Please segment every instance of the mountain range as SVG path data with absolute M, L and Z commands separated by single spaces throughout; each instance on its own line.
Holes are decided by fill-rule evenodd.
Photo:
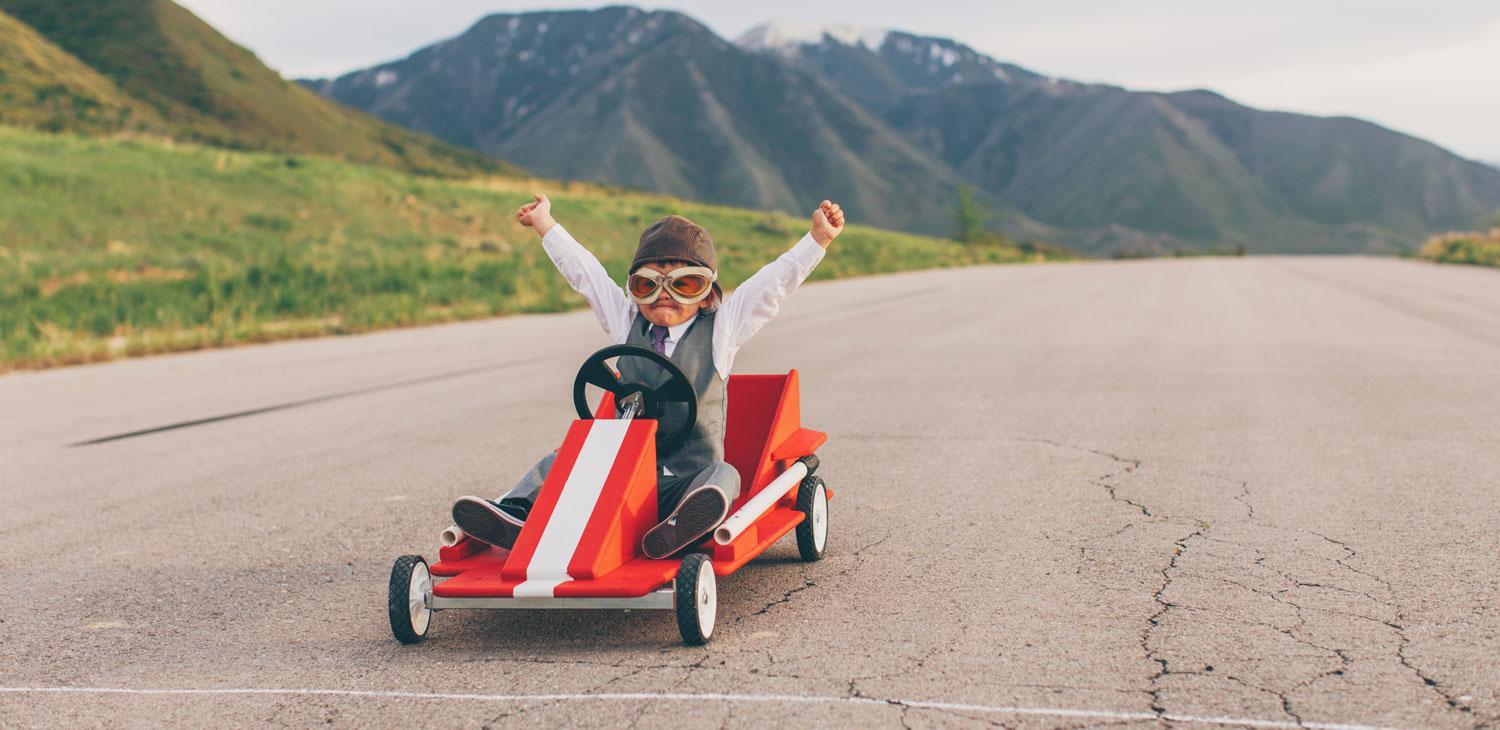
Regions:
M 488 16 L 460 36 L 421 50 L 406 59 L 310 86 L 332 98 L 380 117 L 507 160 L 551 177 L 594 180 L 740 206 L 807 212 L 825 197 L 838 199 L 872 225 L 932 232 L 948 226 L 961 175 L 846 96 L 777 58 L 744 52 L 683 14 L 614 7 L 591 12 L 551 12 Z
M 1058 79 L 992 58 L 953 40 L 864 28 L 768 24 L 729 42 L 685 14 L 628 7 L 491 15 L 461 34 L 402 59 L 330 79 L 290 83 L 171 0 L 0 0 L 0 124 L 91 134 L 137 133 L 239 149 L 311 154 L 448 176 L 518 173 L 517 163 L 545 176 L 600 181 L 720 203 L 803 214 L 823 197 L 839 199 L 857 222 L 923 233 L 953 233 L 956 201 L 967 188 L 993 227 L 1014 237 L 1062 243 L 1090 253 L 1148 253 L 1241 246 L 1253 252 L 1386 252 L 1406 249 L 1431 232 L 1470 226 L 1500 211 L 1500 170 L 1364 121 L 1255 110 L 1205 90 L 1158 94 Z
M 720 203 L 803 212 L 824 197 L 840 198 L 851 215 L 873 224 L 929 233 L 951 232 L 957 191 L 969 186 L 996 226 L 1015 236 L 1045 238 L 1097 253 L 1243 246 L 1253 252 L 1384 252 L 1405 249 L 1429 231 L 1465 226 L 1500 207 L 1500 171 L 1459 157 L 1431 143 L 1353 118 L 1325 118 L 1252 109 L 1209 91 L 1144 92 L 1054 78 L 985 55 L 956 41 L 893 31 L 777 24 L 758 27 L 731 43 L 680 12 L 613 7 L 590 11 L 551 11 L 487 16 L 459 36 L 422 48 L 408 57 L 333 78 L 302 82 L 329 98 L 439 138 L 509 160 L 543 175 L 615 183 Z
M 516 172 L 514 167 L 470 150 L 385 122 L 327 100 L 283 78 L 188 11 L 167 0 L 0 0 L 0 123 L 90 134 L 139 133 L 238 149 L 314 154 L 432 174 L 463 175 Z

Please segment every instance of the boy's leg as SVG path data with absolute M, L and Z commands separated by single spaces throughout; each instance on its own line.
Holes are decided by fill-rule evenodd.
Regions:
M 513 546 L 533 503 L 551 468 L 556 456 L 555 452 L 545 456 L 524 475 L 510 490 L 493 501 L 473 496 L 462 497 L 455 502 L 452 511 L 455 524 L 467 534 L 484 542 L 508 549 Z
M 740 478 L 738 472 L 726 462 L 718 461 L 710 464 L 694 474 L 660 480 L 658 492 L 659 512 L 663 520 L 643 536 L 642 547 L 647 556 L 654 559 L 665 558 L 698 542 L 726 518 L 728 507 L 740 493 Z
M 551 452 L 538 461 L 510 490 L 496 498 L 496 502 L 503 505 L 513 504 L 524 510 L 522 518 L 528 513 L 545 481 L 556 458 L 556 452 Z

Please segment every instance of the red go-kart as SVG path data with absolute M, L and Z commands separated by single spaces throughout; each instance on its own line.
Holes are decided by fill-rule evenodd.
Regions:
M 512 550 L 491 546 L 448 528 L 437 561 L 429 566 L 421 556 L 407 555 L 396 559 L 389 583 L 389 618 L 394 636 L 404 644 L 424 639 L 434 611 L 453 609 L 673 609 L 684 643 L 701 646 L 713 635 L 716 612 L 716 577 L 733 573 L 795 528 L 800 555 L 806 562 L 821 559 L 826 544 L 829 490 L 817 475 L 818 458 L 813 454 L 828 436 L 801 426 L 797 370 L 781 375 L 732 375 L 728 382 L 724 458 L 741 474 L 742 492 L 729 509 L 729 517 L 704 540 L 679 559 L 646 559 L 640 547 L 643 534 L 658 522 L 656 449 L 667 450 L 687 436 L 696 419 L 696 399 L 687 377 L 668 359 L 648 349 L 619 344 L 596 352 L 581 366 L 573 388 L 579 419 L 572 423 Z M 617 357 L 644 358 L 661 371 L 652 383 L 626 382 L 607 363 Z M 588 404 L 589 384 L 605 391 L 592 413 Z

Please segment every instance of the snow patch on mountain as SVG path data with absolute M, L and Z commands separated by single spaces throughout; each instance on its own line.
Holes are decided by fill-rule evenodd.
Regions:
M 759 25 L 747 31 L 735 40 L 736 45 L 751 51 L 765 51 L 792 52 L 799 46 L 821 44 L 828 38 L 843 44 L 853 46 L 862 45 L 869 50 L 879 50 L 890 32 L 886 29 L 855 25 L 833 25 L 794 21 L 778 21 Z
M 931 58 L 939 62 L 945 67 L 951 66 L 959 60 L 959 53 L 953 48 L 941 46 L 934 44 L 929 47 L 929 54 Z

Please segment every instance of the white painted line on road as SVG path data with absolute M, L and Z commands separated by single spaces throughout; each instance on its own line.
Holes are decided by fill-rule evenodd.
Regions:
M 1043 716 L 1111 720 L 1170 721 L 1214 725 L 1286 729 L 1309 728 L 1315 730 L 1394 730 L 1386 727 L 1359 724 L 1265 720 L 1216 716 L 1201 716 L 1172 713 L 1129 712 L 1060 708 L 981 705 L 930 701 L 852 697 L 767 694 L 680 693 L 518 694 L 488 694 L 301 688 L 129 688 L 60 686 L 56 687 L 0 687 L 0 694 L 121 694 L 125 695 L 212 696 L 244 695 L 325 696 L 360 698 L 460 700 L 500 702 L 619 701 L 715 701 L 749 703 L 787 703 L 897 706 L 910 708 L 1025 716 Z

